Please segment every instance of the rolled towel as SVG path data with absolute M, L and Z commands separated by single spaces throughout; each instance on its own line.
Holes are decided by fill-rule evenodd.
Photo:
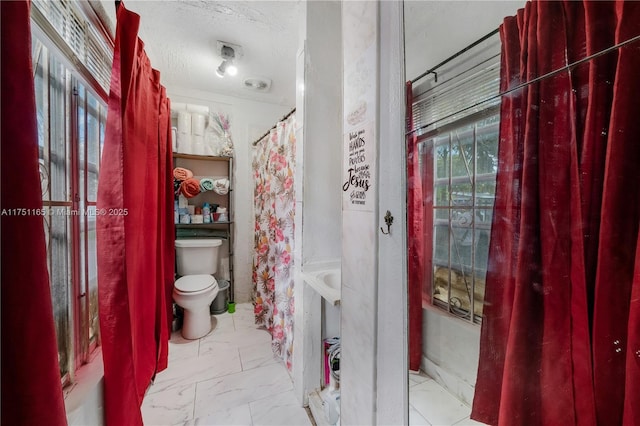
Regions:
M 222 195 L 226 195 L 228 193 L 229 189 L 229 185 L 230 183 L 228 179 L 219 179 L 215 181 L 213 190 L 218 194 Z
M 187 198 L 192 198 L 200 193 L 200 182 L 196 179 L 192 178 L 188 178 L 181 183 L 181 187 L 180 189 L 183 195 Z
M 200 188 L 201 192 L 210 191 L 214 189 L 215 183 L 214 185 L 214 180 L 210 178 L 202 178 L 200 181 Z
M 184 181 L 188 179 L 193 177 L 193 172 L 190 170 L 183 168 L 179 167 L 175 167 L 173 171 L 173 177 L 179 181 Z

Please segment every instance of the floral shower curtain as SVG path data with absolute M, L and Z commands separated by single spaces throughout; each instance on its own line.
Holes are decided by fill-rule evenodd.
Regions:
M 254 302 L 254 311 L 256 324 L 265 326 L 272 335 L 272 345 L 274 352 L 283 359 L 288 369 L 291 370 L 293 339 L 294 300 L 293 295 L 293 264 L 295 195 L 293 183 L 295 168 L 295 115 L 291 116 L 285 120 L 278 123 L 274 129 L 256 145 L 253 156 L 255 232 L 253 268 Z

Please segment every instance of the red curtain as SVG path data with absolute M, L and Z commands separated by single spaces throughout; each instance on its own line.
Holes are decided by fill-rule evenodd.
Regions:
M 105 377 L 105 418 L 107 425 L 142 425 L 140 407 L 146 390 L 155 374 L 167 367 L 167 350 L 171 312 L 171 291 L 173 283 L 173 198 L 171 188 L 172 159 L 169 133 L 170 129 L 169 102 L 159 80 L 159 73 L 152 69 L 138 34 L 140 16 L 128 11 L 121 2 L 118 7 L 115 46 L 107 124 L 98 192 L 98 210 L 100 214 L 97 219 L 99 306 Z
M 408 284 L 409 358 L 409 369 L 416 371 L 420 369 L 422 354 L 422 309 L 423 287 L 425 275 L 425 246 L 423 236 L 424 227 L 429 225 L 424 223 L 423 190 L 419 159 L 419 153 L 416 134 L 412 133 L 407 136 L 407 199 L 408 243 Z M 413 129 L 413 116 L 412 107 L 413 103 L 412 82 L 406 82 L 406 108 L 407 132 Z
M 38 145 L 33 70 L 31 60 L 30 1 L 2 1 L 0 5 L 2 46 L 1 51 L 2 74 L 1 81 L 2 126 L 1 131 L 1 224 L 2 234 L 1 243 L 2 261 L 1 276 L 2 370 L 1 423 L 8 425 L 67 425 L 62 391 L 52 305 L 46 257 L 46 248 L 42 216 L 35 213 L 43 208 L 38 163 Z
M 499 160 L 478 373 L 472 418 L 493 425 L 586 425 L 637 424 L 640 404 L 640 340 L 638 323 L 640 306 L 639 224 L 640 220 L 640 147 L 638 143 L 640 102 L 640 42 L 636 42 L 502 97 Z M 502 51 L 501 90 L 505 91 L 640 34 L 640 2 L 557 2 L 533 1 L 501 25 Z

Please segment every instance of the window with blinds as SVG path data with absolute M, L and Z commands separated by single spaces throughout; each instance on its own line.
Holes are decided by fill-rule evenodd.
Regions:
M 439 74 L 437 83 L 434 76 L 430 76 L 430 81 L 414 87 L 413 130 L 418 136 L 421 170 L 425 194 L 433 195 L 425 199 L 425 214 L 432 214 L 432 229 L 425 229 L 425 244 L 433 245 L 426 253 L 432 253 L 432 270 L 424 273 L 430 283 L 427 300 L 454 315 L 473 323 L 481 322 L 496 177 L 499 122 L 499 87 L 500 69 L 499 42 L 497 36 L 482 49 L 468 52 Z
M 78 2 L 34 0 L 31 10 L 32 26 L 32 57 L 38 134 L 39 168 L 44 210 L 43 221 L 61 380 L 64 385 L 73 383 L 76 370 L 91 359 L 95 348 L 99 346 L 97 286 L 96 214 L 97 188 L 101 154 L 105 136 L 107 109 L 107 97 L 113 52 L 109 40 L 87 16 Z
M 496 96 L 500 88 L 500 56 L 496 55 L 485 60 L 441 83 L 431 82 L 430 87 L 414 95 L 413 112 L 413 129 L 420 135 L 479 112 L 484 111 L 493 106 L 500 104 L 500 99 Z M 420 86 L 416 89 L 420 90 Z
M 113 53 L 113 47 L 103 34 L 99 33 L 94 26 L 89 24 L 89 20 L 75 2 L 69 1 L 59 1 L 33 0 L 32 15 L 33 19 L 61 50 L 75 63 L 84 65 L 78 68 L 84 78 L 97 85 L 107 94 L 109 90 Z M 53 36 L 53 31 L 58 37 Z

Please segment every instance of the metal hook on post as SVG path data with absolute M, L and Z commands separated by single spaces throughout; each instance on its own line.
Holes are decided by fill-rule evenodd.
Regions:
M 390 211 L 388 209 L 384 217 L 385 222 L 387 226 L 387 233 L 381 226 L 380 228 L 381 232 L 386 235 L 389 235 L 390 233 L 390 227 L 392 224 L 394 219 Z

